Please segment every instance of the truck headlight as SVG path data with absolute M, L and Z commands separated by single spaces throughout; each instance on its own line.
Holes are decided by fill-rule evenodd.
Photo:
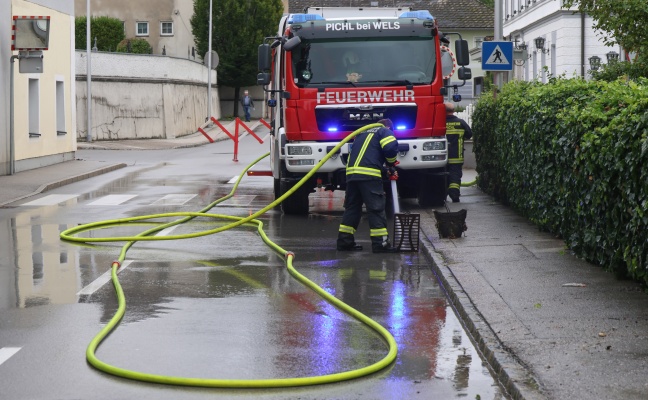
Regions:
M 310 146 L 290 146 L 286 148 L 288 149 L 288 155 L 312 155 L 312 150 Z
M 423 151 L 441 150 L 445 150 L 445 141 L 432 141 L 430 142 L 425 142 L 423 145 Z

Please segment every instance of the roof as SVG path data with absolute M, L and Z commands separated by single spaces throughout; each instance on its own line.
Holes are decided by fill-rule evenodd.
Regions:
M 454 29 L 494 29 L 494 9 L 487 6 L 476 0 L 361 0 L 288 0 L 289 13 L 302 13 L 308 7 L 370 7 L 374 6 L 383 7 L 410 7 L 414 10 L 429 10 L 437 20 L 441 30 Z

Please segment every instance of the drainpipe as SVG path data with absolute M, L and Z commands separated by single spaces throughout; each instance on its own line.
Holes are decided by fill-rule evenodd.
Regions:
M 585 78 L 585 13 L 581 11 L 581 77 Z

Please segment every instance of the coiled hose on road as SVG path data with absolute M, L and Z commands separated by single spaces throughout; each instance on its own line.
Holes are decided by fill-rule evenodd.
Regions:
M 263 223 L 255 218 L 280 204 L 286 198 L 291 195 L 305 182 L 334 154 L 346 143 L 362 131 L 383 125 L 371 124 L 356 130 L 337 145 L 304 177 L 292 188 L 282 196 L 262 209 L 245 218 L 206 212 L 234 195 L 242 178 L 248 170 L 269 154 L 265 154 L 246 167 L 239 177 L 230 193 L 208 205 L 198 212 L 176 212 L 101 221 L 77 226 L 63 231 L 60 235 L 62 240 L 79 243 L 116 242 L 125 242 L 117 260 L 112 262 L 111 269 L 112 280 L 118 301 L 118 309 L 106 326 L 93 338 L 86 350 L 86 359 L 94 367 L 109 374 L 139 381 L 185 386 L 231 388 L 263 388 L 294 387 L 330 383 L 358 378 L 374 373 L 390 365 L 397 357 L 397 344 L 391 333 L 375 321 L 333 296 L 298 272 L 293 265 L 294 253 L 285 250 L 270 240 L 263 230 Z M 258 232 L 264 242 L 274 251 L 284 256 L 287 269 L 291 275 L 301 283 L 315 292 L 326 301 L 364 324 L 379 334 L 386 342 L 389 348 L 387 355 L 377 362 L 363 368 L 320 376 L 272 379 L 247 380 L 239 379 L 210 379 L 170 376 L 134 371 L 108 364 L 98 359 L 95 353 L 101 343 L 117 326 L 125 313 L 126 307 L 125 296 L 117 276 L 117 272 L 129 248 L 139 241 L 188 239 L 222 232 L 244 224 L 256 224 Z M 151 236 L 161 230 L 187 222 L 197 217 L 204 217 L 232 221 L 230 224 L 214 229 L 181 235 Z M 135 236 L 99 237 L 77 237 L 79 233 L 123 225 L 143 224 L 144 222 L 157 225 Z M 158 223 L 153 220 L 170 217 L 182 217 L 172 222 Z

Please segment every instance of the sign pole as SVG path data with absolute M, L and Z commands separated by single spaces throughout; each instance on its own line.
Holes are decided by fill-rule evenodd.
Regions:
M 86 13 L 87 17 L 86 32 L 86 45 L 87 67 L 87 135 L 86 139 L 88 143 L 92 142 L 92 107 L 91 100 L 92 102 L 91 87 L 91 21 L 90 0 L 86 0 L 86 5 L 87 9 Z
M 208 97 L 208 103 L 207 122 L 212 115 L 212 98 L 211 93 L 212 85 L 211 81 L 212 73 L 212 58 L 211 54 L 212 50 L 212 0 L 210 0 L 209 7 L 209 26 L 208 43 L 209 41 L 208 50 L 208 55 L 207 53 L 208 61 L 208 91 L 207 89 Z
M 502 41 L 503 35 L 503 29 L 502 22 L 503 18 L 502 1 L 496 0 L 494 8 L 494 41 L 498 42 Z M 493 75 L 494 80 L 494 84 L 498 90 L 502 88 L 503 84 L 502 79 L 502 73 L 498 72 L 494 72 Z M 484 56 L 482 53 L 482 59 Z

